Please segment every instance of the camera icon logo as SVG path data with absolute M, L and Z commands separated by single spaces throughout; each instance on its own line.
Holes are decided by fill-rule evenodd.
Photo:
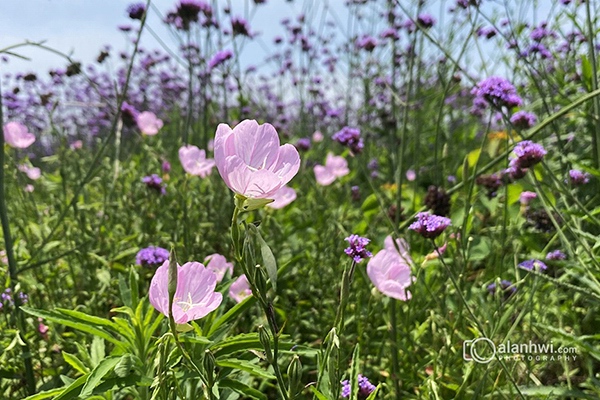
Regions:
M 485 364 L 489 363 L 495 358 L 496 352 L 496 347 L 492 340 L 483 337 L 471 340 L 465 340 L 463 343 L 463 359 L 466 361 L 474 361 L 478 363 Z

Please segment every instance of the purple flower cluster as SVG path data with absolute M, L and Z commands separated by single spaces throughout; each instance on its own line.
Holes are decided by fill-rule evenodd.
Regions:
M 360 135 L 361 135 L 359 128 L 353 128 L 346 126 L 333 135 L 332 139 L 343 145 L 347 146 L 353 154 L 357 154 L 361 153 L 364 147 L 364 143 Z
M 536 270 L 537 271 L 545 271 L 547 268 L 546 263 L 545 265 L 542 261 L 535 259 L 530 259 L 518 264 L 518 267 L 530 271 Z
M 244 19 L 240 17 L 233 17 L 231 20 L 232 29 L 233 35 L 239 35 L 243 36 L 252 37 L 252 35 L 250 32 L 250 27 L 248 22 Z
M 526 140 L 518 143 L 514 148 L 514 152 L 516 157 L 511 160 L 509 166 L 514 167 L 520 169 L 526 169 L 531 167 L 540 162 L 547 153 L 543 146 L 528 140 Z
M 155 246 L 149 246 L 149 247 L 142 249 L 137 253 L 136 258 L 136 264 L 141 266 L 148 267 L 157 267 L 161 265 L 169 259 L 169 251 L 163 248 Z
M 358 385 L 359 387 L 358 398 L 363 400 L 367 398 L 377 387 L 371 383 L 368 378 L 362 375 L 363 374 L 358 374 Z M 351 385 L 349 380 L 345 380 L 341 382 L 342 384 L 342 397 L 346 398 L 351 396 Z
M 417 23 L 423 28 L 428 29 L 434 26 L 436 22 L 435 18 L 432 16 L 428 14 L 421 14 L 417 16 Z
M 537 118 L 535 114 L 524 111 L 519 111 L 511 116 L 510 121 L 516 129 L 528 129 L 534 126 L 537 122 Z
M 155 174 L 152 174 L 152 175 L 142 178 L 142 182 L 146 184 L 149 189 L 155 190 L 161 194 L 161 195 L 165 195 L 166 193 L 166 184 L 164 184 L 162 178 Z
M 121 118 L 124 126 L 129 127 L 133 127 L 137 126 L 137 119 L 139 112 L 134 106 L 124 101 L 121 107 Z
M 585 173 L 579 170 L 573 169 L 572 168 L 569 172 L 569 180 L 571 184 L 571 185 L 576 186 L 582 185 L 588 183 L 590 178 L 590 174 L 589 173 Z
M 207 19 L 202 25 L 209 25 L 212 21 L 212 7 L 207 3 L 197 0 L 181 0 L 174 12 L 168 13 L 165 22 L 173 25 L 176 29 L 188 31 L 192 23 L 199 22 L 199 13 L 202 12 Z
M 556 250 L 549 252 L 546 256 L 546 260 L 564 260 L 567 258 L 565 254 L 560 250 Z
M 304 137 L 306 138 L 301 138 L 296 142 L 295 146 L 298 150 L 305 151 L 309 150 L 311 146 L 311 142 L 310 138 Z
M 208 63 L 208 68 L 212 70 L 213 69 L 222 64 L 233 57 L 233 55 L 232 51 L 228 50 L 223 50 L 218 52 L 212 57 Z
M 523 102 L 521 98 L 518 95 L 514 86 L 507 80 L 501 77 L 492 76 L 479 82 L 474 89 L 470 92 L 475 96 L 474 103 L 480 107 L 482 101 L 491 104 L 496 108 L 506 107 L 510 108 L 520 106 Z
M 6 307 L 10 307 L 14 306 L 14 300 L 13 302 L 12 292 L 11 288 L 6 288 L 0 295 L 0 310 L 2 310 Z M 28 303 L 28 295 L 22 292 L 18 292 L 18 298 L 21 305 Z
M 143 16 L 146 9 L 145 4 L 140 2 L 139 3 L 135 3 L 131 4 L 127 7 L 126 11 L 131 19 L 137 20 L 141 20 Z
M 440 216 L 428 213 L 429 212 L 421 212 L 416 215 L 416 221 L 412 223 L 408 228 L 412 230 L 427 238 L 433 239 L 439 236 L 447 227 L 451 225 L 451 221 L 450 218 Z
M 371 36 L 366 35 L 356 40 L 355 44 L 358 49 L 363 49 L 369 52 L 373 51 L 377 45 L 377 40 Z
M 366 249 L 367 244 L 371 241 L 368 239 L 354 234 L 344 239 L 349 242 L 349 247 L 343 251 L 348 255 L 357 263 L 361 261 L 366 258 L 372 257 L 372 253 Z

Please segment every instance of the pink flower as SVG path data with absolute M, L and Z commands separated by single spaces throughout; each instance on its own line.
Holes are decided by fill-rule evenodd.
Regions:
M 411 170 L 407 170 L 406 175 L 407 180 L 412 182 L 413 181 L 416 179 L 416 172 L 414 170 L 410 169 Z
M 39 168 L 35 167 L 29 167 L 28 165 L 24 164 L 23 165 L 19 165 L 18 169 L 22 172 L 25 172 L 29 179 L 36 180 L 41 177 L 41 171 Z
M 384 248 L 369 260 L 367 267 L 367 273 L 371 281 L 380 292 L 387 296 L 400 300 L 405 301 L 411 298 L 411 293 L 405 289 L 412 284 L 413 280 L 411 273 L 410 264 L 412 261 L 408 252 L 408 245 L 404 240 L 398 239 L 396 242 L 398 249 L 394 245 L 393 239 L 389 235 L 385 240 Z
M 206 257 L 204 261 L 206 265 L 206 268 L 214 272 L 216 276 L 217 282 L 221 282 L 227 271 L 230 275 L 233 274 L 233 264 L 228 262 L 224 256 L 216 253 Z
M 184 146 L 179 149 L 179 158 L 185 171 L 192 175 L 199 176 L 203 178 L 211 174 L 212 169 L 215 165 L 215 160 L 206 158 L 206 152 L 193 145 L 187 145 L 189 146 Z
M 290 144 L 280 145 L 279 137 L 274 127 L 267 123 L 260 126 L 255 120 L 244 120 L 232 129 L 227 124 L 220 124 L 217 129 L 214 145 L 215 161 L 220 174 L 229 188 L 237 194 L 249 199 L 272 199 L 275 193 L 295 176 L 300 166 L 300 158 L 298 152 L 294 146 Z
M 35 142 L 35 134 L 29 133 L 27 127 L 17 122 L 10 122 L 5 124 L 3 129 L 4 133 L 4 139 L 6 143 L 10 146 L 14 148 L 19 148 L 23 149 L 28 147 Z
M 71 142 L 70 149 L 72 150 L 81 149 L 83 146 L 83 142 L 81 140 L 77 140 L 72 143 Z
M 292 187 L 285 186 L 280 189 L 274 194 L 274 201 L 266 205 L 269 207 L 275 209 L 280 209 L 288 205 L 295 200 L 297 196 L 296 192 Z
M 246 298 L 252 295 L 252 292 L 250 288 L 246 275 L 242 275 L 236 279 L 231 285 L 229 289 L 229 296 L 238 303 L 242 302 Z
M 178 272 L 177 287 L 173 301 L 173 316 L 176 324 L 184 324 L 190 321 L 202 318 L 217 308 L 222 301 L 222 294 L 215 292 L 216 282 L 216 275 L 199 262 L 189 262 L 181 266 L 177 265 Z M 149 299 L 154 308 L 165 315 L 169 315 L 168 275 L 169 263 L 167 259 L 156 271 L 152 279 L 149 292 Z
M 312 141 L 315 142 L 322 142 L 324 138 L 323 134 L 318 130 L 314 132 L 312 136 Z
M 147 111 L 140 113 L 136 118 L 136 123 L 142 134 L 150 136 L 156 135 L 163 126 L 163 121 L 157 117 L 154 113 Z
M 25 191 L 30 193 L 34 191 L 34 186 L 30 184 L 27 184 L 24 189 Z
M 323 186 L 329 185 L 335 181 L 335 179 L 346 175 L 349 173 L 347 162 L 343 157 L 339 156 L 335 156 L 330 153 L 327 156 L 325 166 L 317 165 L 314 167 L 314 171 L 317 183 Z

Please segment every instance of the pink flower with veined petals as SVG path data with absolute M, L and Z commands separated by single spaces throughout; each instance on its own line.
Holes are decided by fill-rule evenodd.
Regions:
M 250 288 L 246 275 L 242 275 L 236 279 L 231 285 L 229 289 L 229 296 L 238 303 L 242 302 L 246 298 L 252 295 L 252 292 Z
M 214 143 L 214 150 L 216 166 L 222 178 L 230 189 L 237 194 L 249 199 L 272 199 L 275 193 L 295 176 L 300 166 L 300 158 L 298 152 L 294 146 L 290 144 L 281 145 L 277 132 L 273 126 L 267 123 L 260 125 L 254 120 L 244 120 L 232 129 L 226 124 L 219 124 Z
M 157 117 L 154 113 L 148 111 L 144 111 L 137 115 L 136 120 L 137 125 L 141 132 L 145 135 L 152 136 L 157 134 L 159 130 L 163 127 L 163 121 Z
M 408 244 L 402 239 L 397 239 L 398 250 L 396 247 L 390 235 L 385 239 L 384 248 L 369 260 L 367 267 L 367 273 L 371 281 L 380 292 L 387 296 L 404 301 L 411 299 L 411 293 L 406 289 L 412 284 L 413 280 L 411 273 L 410 264 L 412 261 L 408 252 Z
M 181 266 L 177 265 L 178 272 L 177 285 L 172 307 L 174 320 L 178 324 L 184 324 L 190 321 L 202 318 L 217 308 L 222 303 L 222 294 L 215 291 L 217 281 L 215 273 L 205 268 L 203 264 L 196 262 L 189 262 Z M 169 263 L 167 259 L 156 271 L 152 279 L 149 291 L 150 303 L 160 312 L 167 316 L 169 315 L 168 275 Z
M 23 149 L 28 147 L 35 142 L 35 135 L 29 132 L 26 126 L 17 122 L 10 122 L 5 124 L 3 128 L 4 138 L 5 142 L 10 146 L 14 148 L 18 148 Z
M 327 156 L 325 166 L 317 165 L 314 167 L 314 171 L 317 183 L 323 186 L 327 186 L 334 182 L 338 178 L 347 175 L 349 172 L 347 161 L 341 156 L 335 156 L 330 153 Z
M 274 194 L 274 201 L 266 206 L 275 209 L 280 209 L 288 205 L 296 199 L 297 197 L 296 191 L 292 187 L 285 186 L 280 189 Z
M 211 174 L 212 169 L 215 165 L 215 160 L 206 158 L 206 152 L 193 145 L 187 145 L 189 146 L 184 146 L 179 149 L 179 158 L 185 171 L 189 174 L 199 176 L 203 178 Z
M 206 268 L 214 272 L 217 278 L 217 282 L 221 282 L 228 271 L 230 275 L 234 273 L 233 272 L 234 267 L 232 263 L 228 262 L 224 256 L 216 253 L 206 257 L 204 261 L 206 265 Z

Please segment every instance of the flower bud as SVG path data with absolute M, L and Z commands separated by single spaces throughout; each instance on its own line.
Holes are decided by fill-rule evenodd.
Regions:
M 288 375 L 288 393 L 290 399 L 294 399 L 297 393 L 301 390 L 302 386 L 302 365 L 298 356 L 295 355 L 290 364 L 287 371 Z
M 203 365 L 209 385 L 212 386 L 214 383 L 214 371 L 216 363 L 214 356 L 211 351 L 207 349 L 205 352 L 203 360 Z
M 267 330 L 263 325 L 260 325 L 258 329 L 259 329 L 259 339 L 265 351 L 265 355 L 268 362 L 271 363 L 273 362 L 273 354 L 271 348 L 271 340 L 270 335 Z

